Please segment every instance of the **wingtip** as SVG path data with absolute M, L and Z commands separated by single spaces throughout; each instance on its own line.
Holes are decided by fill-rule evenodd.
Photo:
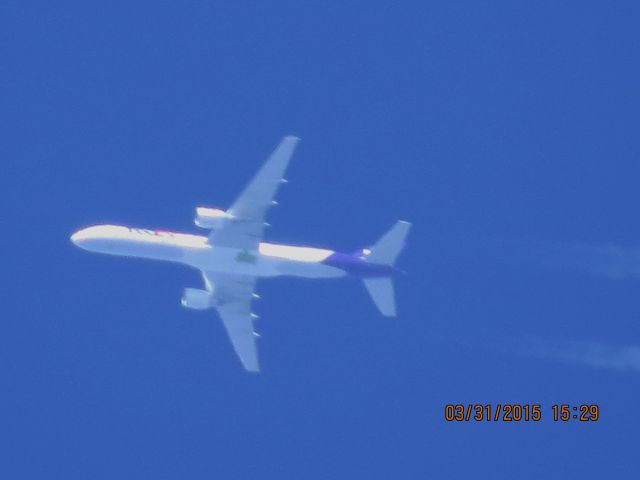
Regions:
M 412 227 L 412 223 L 408 221 L 402 220 L 398 220 L 396 224 L 396 227 L 400 229 L 402 231 L 404 231 L 408 233 L 411 229 Z
M 241 358 L 241 361 L 243 366 L 245 370 L 249 373 L 255 374 L 260 373 L 260 364 L 257 358 L 255 359 L 249 359 Z

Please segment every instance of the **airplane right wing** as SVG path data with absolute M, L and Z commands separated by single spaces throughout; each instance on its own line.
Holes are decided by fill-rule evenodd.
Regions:
M 253 329 L 253 321 L 255 317 L 251 311 L 251 306 L 256 278 L 251 276 L 212 272 L 202 272 L 208 290 L 215 293 L 215 301 L 214 306 L 218 312 L 233 346 L 245 369 L 251 372 L 259 372 L 259 366 L 256 341 L 256 335 Z

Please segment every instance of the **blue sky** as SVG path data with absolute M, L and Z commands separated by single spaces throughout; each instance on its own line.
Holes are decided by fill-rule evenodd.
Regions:
M 7 478 L 469 478 L 637 478 L 639 463 L 634 442 L 640 423 L 635 411 L 639 390 L 640 310 L 637 249 L 640 245 L 638 178 L 639 7 L 636 2 L 348 2 L 327 6 L 319 2 L 52 2 L 6 1 L 0 7 L 0 128 L 3 277 L 2 283 L 0 476 Z M 399 217 L 414 222 L 410 244 L 399 264 L 410 273 L 398 282 L 399 319 L 380 318 L 358 281 L 317 282 L 281 279 L 260 283 L 261 376 L 244 374 L 214 314 L 184 311 L 179 302 L 184 287 L 200 287 L 198 273 L 178 266 L 86 254 L 67 241 L 74 229 L 103 222 L 191 231 L 195 205 L 227 206 L 285 133 L 303 138 L 272 216 L 269 240 L 353 250 L 371 243 Z M 446 424 L 443 405 L 457 403 L 542 403 L 544 418 L 540 423 Z M 559 424 L 550 419 L 552 403 L 599 403 L 602 420 L 589 424 Z

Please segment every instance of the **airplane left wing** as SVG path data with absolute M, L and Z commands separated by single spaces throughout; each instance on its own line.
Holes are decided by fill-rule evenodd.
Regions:
M 251 311 L 251 306 L 256 278 L 251 276 L 211 272 L 202 272 L 208 290 L 214 293 L 215 299 L 214 306 L 218 312 L 228 334 L 234 349 L 246 370 L 253 372 L 259 372 L 259 366 L 256 341 L 256 335 L 253 329 L 254 316 Z
M 265 218 L 268 208 L 274 204 L 274 197 L 281 183 L 285 181 L 283 177 L 288 164 L 298 142 L 299 138 L 292 136 L 285 137 L 227 212 L 234 217 L 223 228 L 214 230 L 210 233 L 209 241 L 212 245 L 256 251 L 262 238 L 265 226 Z

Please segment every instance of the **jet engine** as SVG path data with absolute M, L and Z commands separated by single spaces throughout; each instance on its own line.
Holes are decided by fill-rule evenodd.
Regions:
M 228 219 L 232 218 L 230 214 L 222 210 L 218 209 L 203 207 L 198 207 L 196 210 L 196 216 L 194 222 L 198 227 L 209 229 L 217 229 L 222 228 Z
M 183 296 L 181 302 L 182 306 L 186 308 L 198 310 L 204 310 L 212 307 L 212 294 L 205 290 L 190 288 L 185 288 Z

